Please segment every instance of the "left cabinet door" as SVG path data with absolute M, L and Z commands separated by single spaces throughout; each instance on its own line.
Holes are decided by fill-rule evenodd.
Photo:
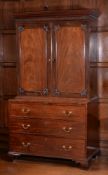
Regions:
M 19 79 L 19 93 L 23 95 L 27 95 L 31 94 L 38 95 L 48 95 L 48 90 L 47 71 L 47 65 L 48 45 L 48 26 L 46 25 L 41 25 L 43 26 L 39 26 L 27 27 L 18 26 L 18 35 L 19 55 Z

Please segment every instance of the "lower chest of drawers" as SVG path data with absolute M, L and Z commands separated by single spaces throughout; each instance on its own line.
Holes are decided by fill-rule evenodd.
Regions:
M 86 115 L 85 106 L 80 106 L 52 105 L 45 105 L 33 103 L 28 102 L 30 103 L 10 103 L 9 108 L 9 119 L 10 141 L 10 152 L 16 152 L 20 154 L 27 154 L 39 156 L 56 157 L 61 158 L 65 158 L 78 160 L 82 160 L 85 158 L 86 152 L 86 139 L 87 135 L 86 122 Z

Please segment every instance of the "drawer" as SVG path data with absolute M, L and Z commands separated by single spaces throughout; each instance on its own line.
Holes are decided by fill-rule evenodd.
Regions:
M 24 154 L 40 156 L 47 157 L 65 158 L 69 159 L 80 160 L 84 159 L 86 154 L 86 145 L 85 147 L 86 141 L 82 140 L 74 140 L 59 138 L 55 138 L 43 136 L 26 135 L 22 134 L 12 134 L 10 138 L 10 150 L 11 152 L 15 152 Z
M 81 121 L 83 122 L 86 114 L 85 110 L 85 106 L 76 106 L 56 105 L 50 104 L 52 105 L 46 105 L 34 103 L 30 102 L 32 103 L 27 102 L 29 103 L 10 103 L 9 108 L 9 113 L 10 117 L 17 116 L 21 116 L 31 118 L 44 118 L 61 119 L 66 120 Z
M 23 133 L 41 135 L 50 135 L 60 137 L 70 138 L 79 139 L 85 139 L 86 135 L 86 126 L 85 124 L 80 122 L 80 121 L 77 122 L 69 121 L 45 119 L 46 120 L 40 119 L 29 119 L 27 118 L 26 120 L 22 118 L 17 118 L 17 117 L 10 120 L 9 125 L 11 132 L 16 133 Z

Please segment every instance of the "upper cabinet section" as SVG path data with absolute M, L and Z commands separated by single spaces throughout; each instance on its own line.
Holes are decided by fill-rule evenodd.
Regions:
M 37 96 L 46 96 L 73 97 L 85 97 L 89 96 L 89 55 L 90 27 L 96 24 L 96 19 L 98 15 L 97 11 L 83 10 L 64 10 L 59 12 L 55 11 L 37 12 L 36 14 L 28 13 L 23 14 L 19 16 L 16 15 L 16 19 L 17 35 L 19 50 L 19 61 L 18 65 L 19 75 L 19 95 L 29 95 L 33 94 Z

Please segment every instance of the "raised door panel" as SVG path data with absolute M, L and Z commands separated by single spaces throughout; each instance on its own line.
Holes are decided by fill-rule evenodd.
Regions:
M 23 11 L 28 11 L 26 12 L 31 11 L 43 10 L 44 5 L 44 1 L 42 0 L 28 0 L 30 1 L 25 1 L 21 2 L 23 6 Z
M 98 44 L 99 48 L 98 46 L 99 51 L 98 49 L 99 52 L 98 55 L 99 53 L 98 58 L 98 62 L 108 62 L 108 32 L 106 31 L 102 32 L 104 31 L 98 33 Z
M 4 96 L 9 97 L 11 97 L 12 95 L 12 97 L 16 95 L 17 93 L 17 79 L 16 75 L 17 77 L 16 72 L 16 67 L 12 66 L 14 67 L 8 67 L 8 65 L 4 65 L 3 72 L 4 77 L 2 78 L 4 78 L 3 81 L 3 86 L 2 84 L 3 88 L 3 92 Z
M 56 53 L 55 76 L 55 89 L 54 93 L 58 95 L 69 96 L 81 96 L 85 90 L 85 34 L 84 29 L 80 26 L 65 25 L 57 28 L 57 25 L 55 28 L 56 32 L 55 33 L 55 42 L 56 48 L 55 46 Z
M 3 58 L 5 62 L 10 62 L 8 61 L 13 62 L 17 61 L 16 60 L 17 53 L 16 42 L 16 38 L 15 31 L 10 31 L 6 33 L 4 33 L 3 38 L 3 49 L 4 53 L 2 54 L 4 54 L 4 58 Z
M 108 68 L 106 67 L 99 67 L 98 70 L 98 96 L 101 98 L 108 98 Z
M 12 28 L 10 29 L 15 28 L 15 18 L 14 17 L 15 13 L 19 13 L 21 9 L 19 8 L 21 8 L 20 5 L 19 1 L 4 1 L 2 2 L 3 6 L 2 4 L 3 11 L 2 9 L 3 13 L 3 21 L 2 25 L 6 28 L 8 28 L 6 29 Z
M 47 88 L 47 33 L 44 29 L 44 27 L 38 27 L 34 28 L 25 28 L 23 31 L 19 32 L 20 36 L 20 67 L 19 65 L 20 71 L 20 79 L 19 81 L 22 94 L 23 93 L 31 93 L 42 94 Z

